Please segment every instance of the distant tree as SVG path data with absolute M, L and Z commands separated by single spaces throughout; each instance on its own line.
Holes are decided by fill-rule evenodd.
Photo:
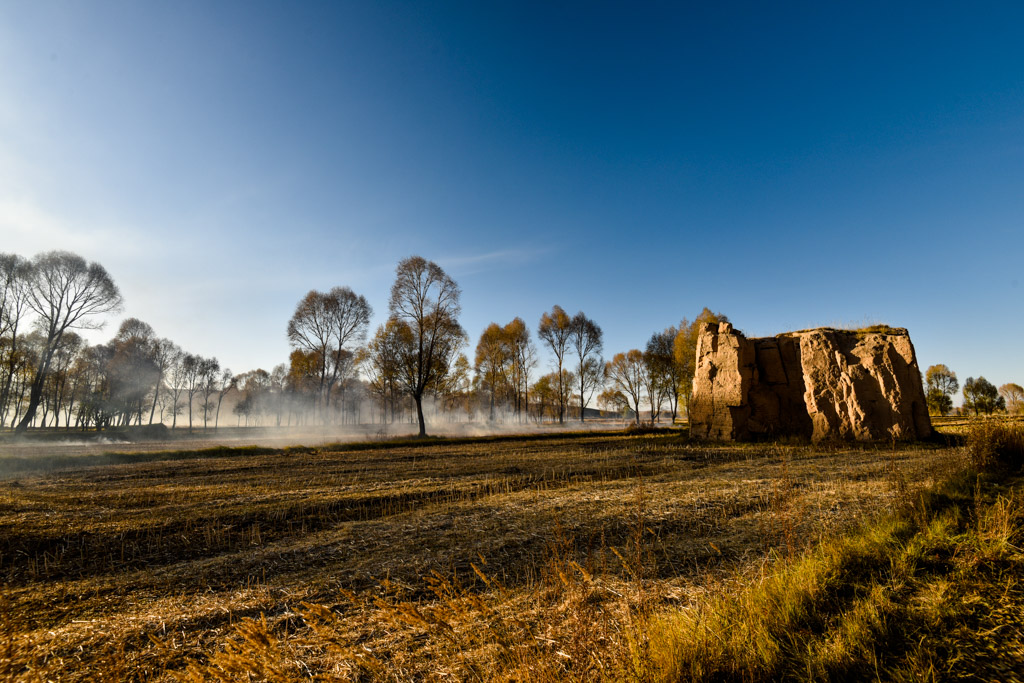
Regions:
M 127 318 L 121 325 L 117 333 L 110 343 L 113 354 L 108 369 L 112 405 L 116 408 L 121 424 L 129 424 L 133 419 L 141 424 L 143 409 L 149 405 L 147 399 L 151 391 L 156 392 L 162 375 L 156 356 L 158 352 L 156 336 L 151 326 L 136 318 Z
M 468 416 L 472 414 L 473 407 L 471 399 L 472 387 L 471 367 L 468 359 L 464 353 L 459 353 L 449 370 L 439 382 L 435 383 L 434 388 L 435 398 L 445 411 L 449 413 L 449 420 L 454 420 L 457 413 L 462 412 Z
M 150 410 L 149 424 L 153 424 L 157 405 L 161 395 L 161 390 L 164 386 L 168 373 L 176 355 L 180 353 L 180 349 L 169 339 L 159 338 L 152 341 L 152 359 L 157 372 L 154 389 L 153 398 Z M 161 411 L 161 422 L 164 416 Z
M 949 414 L 953 408 L 953 402 L 951 396 L 946 394 L 938 388 L 928 388 L 926 392 L 926 403 L 931 414 L 943 416 Z
M 83 427 L 93 426 L 98 430 L 102 430 L 111 424 L 119 408 L 111 398 L 111 387 L 108 371 L 115 350 L 109 345 L 101 344 L 85 348 L 80 356 L 85 374 L 77 422 Z
M 947 415 L 952 409 L 952 398 L 959 388 L 959 384 L 956 374 L 943 364 L 931 365 L 925 372 L 926 401 L 931 412 L 938 415 Z
M 534 397 L 534 404 L 535 418 L 538 422 L 542 421 L 551 414 L 551 418 L 557 418 L 559 411 L 558 395 L 559 391 L 559 382 L 558 373 L 553 372 L 539 378 L 531 387 L 531 393 Z
M 54 353 L 50 371 L 44 385 L 44 395 L 41 407 L 39 422 L 40 426 L 47 426 L 47 413 L 52 413 L 53 419 L 52 427 L 58 427 L 61 413 L 66 402 L 75 400 L 70 394 L 71 372 L 74 362 L 85 346 L 84 340 L 74 332 L 68 331 L 63 336 Z
M 964 407 L 974 411 L 975 415 L 982 413 L 989 414 L 1005 408 L 1005 400 L 999 394 L 997 388 L 983 377 L 975 379 L 969 377 L 963 385 Z
M 578 312 L 571 320 L 569 342 L 577 357 L 576 378 L 580 401 L 580 421 L 584 421 L 585 408 L 593 394 L 603 383 L 603 362 L 600 357 L 603 347 L 603 333 L 600 327 L 592 320 L 586 317 L 582 312 Z
M 321 352 L 296 349 L 289 356 L 289 369 L 287 375 L 287 383 L 294 400 L 292 405 L 298 412 L 298 418 L 301 422 L 308 416 L 315 413 L 317 404 L 320 399 L 322 361 Z
M 363 341 L 372 311 L 364 296 L 355 294 L 349 287 L 334 287 L 327 294 L 312 289 L 299 303 L 287 327 L 287 335 L 293 347 L 314 353 L 318 362 L 317 375 L 318 382 L 317 401 L 323 408 L 321 415 L 325 422 L 328 415 L 326 411 L 334 385 L 344 379 L 343 375 L 352 367 L 353 351 L 346 347 L 352 342 Z
M 203 428 L 208 430 L 208 416 L 216 408 L 216 404 L 211 400 L 213 395 L 219 392 L 221 386 L 218 384 L 221 370 L 219 362 L 216 358 L 204 359 L 199 370 L 200 392 L 202 396 L 203 422 Z
M 34 342 L 32 338 L 39 339 L 39 335 L 18 335 L 17 350 L 12 352 L 8 348 L 5 371 L 9 380 L 6 386 L 8 390 L 6 401 L 3 406 L 2 420 L 3 424 L 15 425 L 19 421 L 35 373 L 39 358 L 39 344 Z
M 372 309 L 364 296 L 355 294 L 349 287 L 334 287 L 328 294 L 330 303 L 329 310 L 332 329 L 332 348 L 330 371 L 328 379 L 328 399 L 332 387 L 339 383 L 344 386 L 354 366 L 354 351 L 348 347 L 353 343 L 360 343 L 365 340 L 368 326 L 372 315 Z
M 237 415 L 245 417 L 247 426 L 254 417 L 258 425 L 266 410 L 268 394 L 272 385 L 270 373 L 261 368 L 240 374 L 236 378 L 236 385 L 241 394 L 241 398 L 236 404 L 233 410 Z
M 728 317 L 720 313 L 714 313 L 706 306 L 697 317 L 691 322 L 684 318 L 680 323 L 678 332 L 674 344 L 674 357 L 678 366 L 677 370 L 679 379 L 679 394 L 684 399 L 687 412 L 687 417 L 689 420 L 689 409 L 692 396 L 692 386 L 696 368 L 696 348 L 701 328 L 706 323 L 714 323 L 729 322 Z
M 618 413 L 624 416 L 628 415 L 629 409 L 629 402 L 626 396 L 619 390 L 609 388 L 605 390 L 598 396 L 597 403 L 603 410 Z
M 583 377 L 575 376 L 574 387 L 580 388 L 584 393 L 577 397 L 581 405 L 584 409 L 588 406 L 595 393 L 599 392 L 603 387 L 606 381 L 604 360 L 599 356 L 592 356 L 584 360 L 583 367 L 579 369 Z
M 312 289 L 299 303 L 287 327 L 287 335 L 291 344 L 298 349 L 315 354 L 317 365 L 316 377 L 318 381 L 317 401 L 322 400 L 328 372 L 327 361 L 333 335 L 333 323 L 331 319 L 330 305 L 327 295 Z
M 442 382 L 465 339 L 465 334 L 457 320 L 460 310 L 460 291 L 456 283 L 436 264 L 416 255 L 400 262 L 396 269 L 396 280 L 392 287 L 389 303 L 390 318 L 409 329 L 403 336 L 409 339 L 410 345 L 402 354 L 400 383 L 415 402 L 420 437 L 427 436 L 422 403 L 424 393 L 432 386 Z
M 999 386 L 999 392 L 1005 402 L 1006 408 L 1010 413 L 1019 413 L 1024 411 L 1024 387 L 1015 383 L 1007 383 Z
M 248 426 L 251 414 L 253 414 L 254 404 L 251 396 L 247 394 L 242 394 L 241 398 L 233 406 L 232 411 L 238 418 L 237 424 L 241 426 L 241 419 L 244 415 L 246 422 L 246 426 Z
M 334 413 L 340 417 L 343 423 L 346 419 L 345 406 L 347 392 L 356 371 L 356 356 L 352 351 L 343 348 L 334 352 L 331 365 L 332 373 L 329 379 L 329 390 L 334 397 Z
M 32 276 L 32 263 L 17 255 L 0 253 L 0 428 L 4 424 L 11 396 L 11 391 L 20 370 L 24 367 L 28 357 L 19 349 L 20 327 L 28 311 L 28 301 Z
M 185 353 L 182 359 L 182 370 L 184 381 L 184 391 L 187 397 L 187 406 L 189 426 L 189 433 L 193 428 L 193 412 L 194 398 L 201 388 L 203 375 L 203 370 L 204 358 L 195 354 Z
M 55 351 L 62 336 L 70 329 L 92 329 L 102 326 L 90 320 L 95 316 L 119 310 L 122 301 L 120 292 L 105 269 L 96 262 L 88 263 L 81 257 L 66 251 L 50 251 L 33 258 L 27 304 L 38 316 L 37 323 L 44 339 L 36 372 L 31 385 L 28 408 L 16 428 L 16 432 L 23 432 L 33 421 L 42 395 L 43 385 Z
M 517 416 L 522 420 L 522 416 L 528 405 L 530 377 L 530 373 L 536 365 L 536 351 L 530 336 L 529 329 L 522 318 L 516 317 L 504 327 L 505 340 L 509 347 L 511 358 L 511 362 L 509 370 L 509 379 L 512 386 L 514 409 Z
M 387 423 L 390 407 L 390 421 L 394 422 L 400 388 L 400 376 L 403 357 L 412 353 L 413 340 L 409 327 L 396 320 L 388 320 L 385 324 L 380 325 L 364 351 L 360 356 L 360 365 L 367 380 L 371 394 L 380 398 L 382 411 L 382 422 Z
M 0 337 L 9 337 L 17 334 L 18 326 L 27 311 L 28 296 L 32 273 L 32 264 L 17 254 L 0 253 Z
M 651 385 L 657 395 L 657 402 L 660 406 L 667 400 L 671 412 L 673 424 L 677 416 L 678 400 L 683 368 L 676 360 L 675 353 L 675 341 L 678 336 L 678 329 L 672 326 L 659 333 L 654 333 L 648 341 L 644 354 Z
M 529 336 L 529 330 L 523 320 L 517 317 L 503 327 L 493 322 L 482 333 L 477 345 L 474 367 L 480 388 L 488 394 L 489 418 L 493 420 L 496 403 L 506 403 L 510 405 L 517 417 L 521 418 L 523 409 L 528 398 L 528 385 L 530 371 L 535 364 L 535 351 Z
M 544 313 L 541 318 L 538 329 L 538 337 L 548 345 L 555 357 L 556 365 L 555 377 L 556 381 L 559 423 L 564 423 L 566 408 L 568 401 L 569 387 L 564 384 L 564 358 L 569 346 L 573 330 L 572 318 L 559 306 L 555 305 L 550 313 Z
M 65 398 L 63 402 L 64 418 L 64 425 L 69 431 L 72 425 L 72 416 L 80 413 L 79 407 L 76 402 L 80 401 L 83 395 L 88 389 L 88 374 L 86 370 L 87 366 L 85 360 L 88 354 L 88 346 L 80 337 L 69 368 L 65 373 L 67 380 L 65 391 Z M 71 337 L 75 333 L 69 332 L 65 334 L 65 339 Z
M 215 409 L 215 429 L 219 428 L 219 415 L 222 403 L 226 395 L 236 388 L 236 384 L 235 377 L 230 369 L 225 368 L 221 373 L 218 385 L 218 397 Z M 284 368 L 283 364 L 278 367 Z
M 665 400 L 670 389 L 666 384 L 665 369 L 661 357 L 657 354 L 644 351 L 640 377 L 642 386 L 647 396 L 647 401 L 650 408 L 650 421 L 652 425 L 660 420 L 661 413 Z
M 510 379 L 511 368 L 513 361 L 513 352 L 511 343 L 503 327 L 495 323 L 490 323 L 482 333 L 477 345 L 474 368 L 483 388 L 488 392 L 489 402 L 489 419 L 494 421 L 496 400 L 499 393 L 505 393 L 511 390 Z
M 285 411 L 289 406 L 291 395 L 288 378 L 289 374 L 289 365 L 281 363 L 273 367 L 270 373 L 270 384 L 273 397 L 272 405 L 276 426 L 281 426 L 284 417 Z M 238 384 L 233 378 L 231 382 L 233 388 Z M 291 414 L 289 410 L 289 426 Z M 222 389 L 222 396 L 225 391 Z
M 619 391 L 633 402 L 633 408 L 636 414 L 636 423 L 640 424 L 640 405 L 644 382 L 645 368 L 644 354 L 640 350 L 634 349 L 627 352 L 615 354 L 611 361 L 606 364 L 606 376 L 611 387 Z
M 959 385 L 956 373 L 952 371 L 944 364 L 937 364 L 929 367 L 926 372 L 925 379 L 928 388 L 936 388 L 946 394 L 951 396 L 958 391 Z
M 187 355 L 179 347 L 168 340 L 164 340 L 170 346 L 167 350 L 168 360 L 166 375 L 166 386 L 169 400 L 166 405 L 172 416 L 172 429 L 176 428 L 176 418 L 182 411 L 183 407 L 181 399 L 187 385 L 187 369 L 184 362 Z

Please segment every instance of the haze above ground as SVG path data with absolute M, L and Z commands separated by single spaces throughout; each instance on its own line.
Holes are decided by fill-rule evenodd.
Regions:
M 817 326 L 884 322 L 910 329 L 921 367 L 944 362 L 963 379 L 983 375 L 996 384 L 1024 381 L 1021 263 L 1024 250 L 1024 52 L 1019 44 L 1024 5 L 859 3 L 846 9 L 805 2 L 784 11 L 752 3 L 580 4 L 512 3 L 0 2 L 0 250 L 26 255 L 63 248 L 104 264 L 123 292 L 126 309 L 90 340 L 108 340 L 122 317 L 139 317 L 189 351 L 218 358 L 237 373 L 288 361 L 285 325 L 306 291 L 345 285 L 366 296 L 376 311 L 371 329 L 384 320 L 396 263 L 413 253 L 438 262 L 463 288 L 463 323 L 473 348 L 485 325 L 521 316 L 532 327 L 554 304 L 588 313 L 605 331 L 605 355 L 644 345 L 650 334 L 710 306 L 753 337 Z

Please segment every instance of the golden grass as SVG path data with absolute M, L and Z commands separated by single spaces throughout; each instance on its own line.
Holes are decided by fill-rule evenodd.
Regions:
M 981 680 L 1024 681 L 1024 571 L 1024 497 L 1017 478 L 1008 482 L 966 469 L 927 490 L 903 498 L 904 506 L 878 517 L 856 532 L 826 539 L 793 559 L 772 564 L 736 590 L 722 591 L 687 608 L 663 610 L 649 620 L 646 645 L 657 679 L 673 681 L 708 680 L 766 681 L 783 680 Z M 988 427 L 973 427 L 964 453 L 970 463 L 979 464 L 973 453 L 989 450 L 994 439 Z M 1000 426 L 997 444 L 1017 444 L 1024 431 Z M 1005 474 L 1005 462 L 990 458 L 979 463 Z
M 672 611 L 691 612 L 770 574 L 773 567 L 895 505 L 936 482 L 960 457 L 955 449 L 927 446 L 706 445 L 689 443 L 677 434 L 635 436 L 592 434 L 561 438 L 442 441 L 356 449 L 344 447 L 232 454 L 228 457 L 144 461 L 29 476 L 0 484 L 0 578 L 0 678 L 19 680 L 568 680 L 640 679 L 673 670 L 663 660 L 670 647 L 654 625 L 673 623 Z M 816 610 L 815 598 L 786 617 L 797 623 Z M 812 596 L 827 594 L 829 585 L 804 587 Z M 867 624 L 875 603 L 858 606 Z M 847 554 L 828 560 L 843 566 Z

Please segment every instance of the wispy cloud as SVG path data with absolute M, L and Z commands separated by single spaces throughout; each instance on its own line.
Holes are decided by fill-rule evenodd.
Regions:
M 550 247 L 518 247 L 488 251 L 480 253 L 445 256 L 437 259 L 440 265 L 450 270 L 454 275 L 469 275 L 499 267 L 519 267 L 542 259 L 554 250 Z

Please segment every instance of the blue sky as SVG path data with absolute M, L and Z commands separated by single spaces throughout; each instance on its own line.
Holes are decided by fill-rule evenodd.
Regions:
M 553 304 L 584 311 L 605 329 L 605 355 L 643 345 L 651 333 L 711 306 L 752 336 L 816 326 L 884 322 L 910 328 L 921 366 L 944 362 L 960 375 L 1024 383 L 1021 265 L 1024 246 L 1024 6 L 1017 4 L 791 3 L 785 12 L 766 3 L 508 3 L 28 2 L 0 0 L 0 250 L 30 255 L 52 248 L 67 248 L 104 264 L 125 294 L 125 314 L 143 319 L 190 351 L 216 356 L 237 372 L 287 360 L 286 322 L 305 291 L 346 284 L 367 297 L 382 322 L 395 264 L 417 253 L 443 266 L 463 287 L 463 324 L 474 342 L 487 323 L 522 316 L 532 327 Z

